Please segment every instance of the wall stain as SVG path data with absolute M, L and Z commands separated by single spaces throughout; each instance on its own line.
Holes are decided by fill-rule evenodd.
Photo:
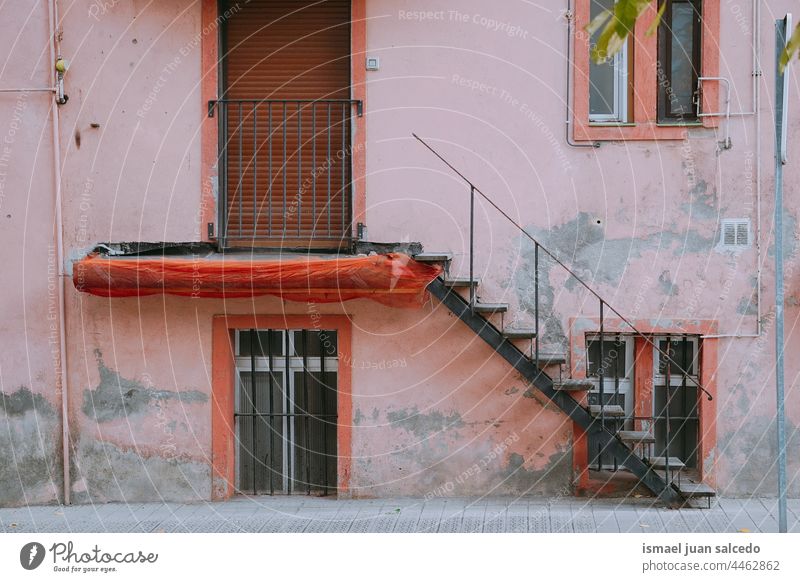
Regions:
M 501 471 L 503 489 L 518 495 L 570 495 L 572 488 L 572 452 L 570 446 L 549 456 L 547 465 L 540 469 L 529 470 L 524 467 L 525 461 L 523 456 L 515 452 L 510 454 L 507 463 Z
M 57 500 L 60 485 L 59 476 L 61 470 L 60 441 L 60 419 L 53 407 L 42 395 L 33 393 L 28 387 L 22 386 L 13 393 L 0 392 L 0 460 L 0 507 L 19 506 L 40 503 L 50 503 Z
M 202 392 L 193 390 L 187 391 L 178 391 L 158 390 L 131 379 L 122 377 L 119 373 L 106 367 L 100 351 L 96 349 L 95 353 L 98 363 L 98 368 L 100 380 L 97 386 L 92 390 L 84 390 L 82 410 L 85 415 L 102 423 L 140 413 L 147 413 L 151 403 L 172 399 L 192 403 L 197 402 L 204 403 L 208 401 L 208 395 Z
M 38 414 L 52 416 L 56 413 L 50 403 L 40 394 L 33 394 L 27 386 L 21 386 L 18 390 L 12 393 L 6 393 L 0 392 L 0 412 L 4 412 L 9 417 L 22 415 L 29 411 L 34 411 Z
M 450 429 L 463 427 L 465 424 L 460 414 L 456 412 L 446 415 L 436 409 L 426 414 L 420 413 L 418 407 L 414 406 L 413 408 L 406 408 L 388 412 L 387 417 L 390 423 L 411 433 L 419 439 L 424 439 L 434 434 Z

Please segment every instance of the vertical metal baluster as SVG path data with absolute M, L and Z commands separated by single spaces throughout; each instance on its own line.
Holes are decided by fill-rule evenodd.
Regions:
M 681 399 L 682 414 L 684 418 L 681 424 L 681 442 L 683 454 L 685 458 L 683 462 L 688 463 L 688 455 L 686 455 L 687 447 L 687 432 L 689 411 L 687 409 L 687 373 L 691 373 L 691 362 L 688 362 L 688 339 L 686 335 L 683 336 L 683 362 L 685 373 L 682 374 Z
M 238 180 L 237 191 L 239 208 L 238 227 L 238 235 L 241 239 L 243 228 L 242 224 L 243 206 L 243 185 L 242 166 L 243 144 L 243 132 L 242 109 L 242 104 L 241 100 L 238 104 L 238 126 L 239 140 L 238 163 Z
M 254 102 L 252 111 L 253 119 L 253 238 L 255 239 L 258 234 L 258 226 L 257 193 L 257 181 L 258 177 L 257 172 L 257 158 L 258 154 L 257 133 L 257 102 Z
M 273 203 L 272 198 L 272 189 L 274 180 L 272 155 L 273 143 L 272 114 L 272 102 L 268 102 L 268 146 L 269 148 L 268 159 L 269 170 L 268 179 L 268 231 L 270 239 L 273 233 L 272 230 L 272 207 Z
M 616 354 L 614 364 L 614 369 L 615 393 L 614 400 L 615 404 L 619 405 L 619 382 L 620 380 L 618 367 L 620 344 L 620 338 L 617 334 L 615 344 L 615 352 Z M 615 417 L 614 421 L 615 433 L 616 433 L 620 430 L 619 426 L 620 418 L 624 419 L 626 417 Z M 618 471 L 618 461 L 616 457 L 614 457 L 614 471 Z M 625 408 L 625 403 L 622 403 L 623 411 Z
M 282 210 L 283 218 L 283 224 L 282 241 L 285 237 L 287 232 L 287 162 L 287 102 L 283 100 L 283 155 L 281 169 L 282 167 L 283 179 L 283 206 Z
M 310 441 L 310 416 L 311 412 L 309 399 L 308 382 L 309 369 L 308 364 L 308 340 L 307 342 L 308 331 L 304 328 L 302 332 L 303 366 L 304 370 L 303 375 L 304 421 L 305 470 L 307 487 L 307 495 L 310 495 L 311 491 L 310 460 L 310 454 L 311 450 Z
M 224 218 L 220 227 L 220 232 L 222 236 L 222 247 L 226 246 L 226 242 L 228 234 L 229 215 L 230 211 L 229 200 L 229 174 L 228 169 L 229 161 L 228 152 L 230 143 L 230 137 L 228 133 L 228 121 L 229 109 L 227 103 L 221 102 L 217 104 L 221 107 L 220 112 L 222 119 L 222 134 L 224 142 L 224 147 L 222 153 L 223 168 L 222 189 L 224 204 L 220 204 L 221 214 Z
M 251 405 L 253 412 L 251 423 L 253 438 L 253 450 L 252 454 L 253 462 L 252 474 L 253 482 L 253 494 L 257 495 L 258 491 L 257 484 L 257 464 L 259 460 L 257 449 L 258 435 L 257 429 L 259 417 L 258 414 L 257 401 L 255 350 L 255 344 L 254 339 L 256 336 L 256 330 L 250 329 L 250 356 L 251 370 L 250 374 L 251 392 Z
M 267 332 L 267 344 L 269 372 L 268 376 L 269 382 L 269 425 L 270 447 L 270 464 L 269 468 L 270 482 L 270 495 L 274 495 L 274 475 L 273 466 L 275 457 L 274 452 L 274 427 L 273 422 L 275 413 L 274 410 L 274 388 L 275 384 L 273 360 L 272 331 L 270 328 Z
M 325 376 L 325 358 L 326 354 L 323 339 L 323 332 L 327 338 L 327 332 L 319 331 L 318 333 L 320 354 L 321 378 L 320 384 L 321 388 L 322 406 L 323 452 L 323 469 L 324 473 L 323 482 L 323 493 L 326 497 L 328 493 L 328 441 L 327 434 L 328 430 L 327 401 L 327 384 Z
M 534 262 L 535 262 L 534 268 L 535 290 L 534 289 L 535 298 L 535 364 L 537 368 L 537 375 L 542 371 L 539 368 L 540 344 L 540 329 L 539 294 L 539 246 L 538 242 L 535 242 Z
M 665 476 L 668 486 L 671 482 L 669 468 L 669 461 L 671 438 L 670 405 L 671 403 L 671 356 L 672 352 L 671 345 L 671 336 L 667 335 L 667 350 L 668 358 L 666 364 L 666 392 L 665 396 L 666 410 L 666 431 L 665 464 Z
M 474 217 L 475 195 L 475 186 L 470 184 L 470 223 L 469 246 L 469 284 L 470 312 L 474 316 L 475 300 L 474 267 Z
M 349 155 L 347 149 L 346 141 L 348 133 L 347 116 L 347 110 L 350 104 L 342 103 L 342 130 L 341 169 L 342 173 L 341 180 L 341 231 L 343 238 L 347 231 L 346 224 L 346 207 L 347 171 L 347 164 L 349 159 Z
M 600 331 L 599 344 L 600 350 L 598 374 L 599 378 L 600 415 L 601 421 L 601 432 L 605 430 L 605 410 L 604 387 L 604 378 L 605 374 L 604 368 L 605 364 L 604 357 L 604 301 L 600 299 Z M 604 449 L 604 445 L 602 442 L 598 444 L 601 449 L 599 453 L 598 466 L 598 470 L 602 470 L 602 461 Z
M 302 103 L 298 101 L 297 106 L 298 128 L 298 146 L 297 153 L 298 175 L 297 181 L 298 195 L 296 213 L 298 223 L 297 227 L 298 239 L 301 235 L 302 215 L 302 190 L 303 186 L 302 173 L 302 108 L 301 110 Z
M 331 180 L 333 160 L 332 161 L 331 142 L 331 135 L 332 131 L 331 122 L 331 109 L 332 105 L 329 101 L 327 104 L 327 155 L 326 159 L 327 167 L 327 203 L 326 207 L 327 221 L 327 236 L 331 237 L 331 221 L 332 203 Z
M 317 103 L 316 101 L 312 103 L 312 183 L 312 224 L 311 237 L 315 238 L 317 225 L 316 206 L 316 180 L 317 182 L 316 158 L 317 154 L 316 149 L 317 134 L 316 133 L 316 107 Z
M 285 455 L 286 455 L 287 471 L 285 476 L 287 493 L 291 495 L 292 491 L 293 466 L 292 462 L 293 450 L 292 451 L 293 441 L 294 416 L 288 416 L 284 415 L 282 425 L 283 435 L 282 442 L 287 443 Z M 284 407 L 287 412 L 295 413 L 294 398 L 294 393 L 289 397 L 289 389 L 292 384 L 290 360 L 290 345 L 289 336 L 291 332 L 288 330 L 284 330 L 285 341 L 284 345 L 285 357 L 284 396 L 284 400 L 289 406 Z

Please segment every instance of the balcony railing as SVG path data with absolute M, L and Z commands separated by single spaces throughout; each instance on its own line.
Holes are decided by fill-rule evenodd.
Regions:
M 352 239 L 352 167 L 351 126 L 353 113 L 362 116 L 362 101 L 330 99 L 312 100 L 288 100 L 224 99 L 209 102 L 208 115 L 219 119 L 219 179 L 220 197 L 217 236 L 221 248 L 246 247 L 338 249 L 349 245 Z

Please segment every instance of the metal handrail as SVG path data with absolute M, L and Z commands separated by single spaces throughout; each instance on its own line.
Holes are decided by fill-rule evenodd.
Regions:
M 231 99 L 223 98 L 208 101 L 208 117 L 213 117 L 217 104 L 234 103 L 262 104 L 271 103 L 302 104 L 345 104 L 356 105 L 356 112 L 358 117 L 363 117 L 363 101 L 352 99 L 272 99 L 268 98 L 262 99 Z
M 641 338 L 654 348 L 668 362 L 674 365 L 685 378 L 692 375 L 684 369 L 666 352 L 660 349 L 649 336 L 642 332 L 627 318 L 611 305 L 568 266 L 553 253 L 544 246 L 501 208 L 487 195 L 429 144 L 413 132 L 413 137 L 423 145 L 458 176 L 469 186 L 472 199 L 476 192 L 527 238 L 534 243 L 537 257 L 535 269 L 536 291 L 536 323 L 537 329 L 539 324 L 538 319 L 538 249 L 542 250 L 600 302 L 600 326 L 603 330 L 604 307 L 614 313 L 636 336 Z M 470 226 L 470 262 L 472 270 L 474 247 L 474 225 Z M 712 394 L 701 385 L 698 379 L 696 387 L 706 394 L 708 401 L 714 400 Z M 602 416 L 604 405 L 601 393 L 601 414 Z M 536 363 L 538 368 L 538 348 L 537 346 Z M 601 362 L 603 344 L 601 334 Z M 603 383 L 601 377 L 601 392 Z M 537 345 L 539 339 L 537 334 Z

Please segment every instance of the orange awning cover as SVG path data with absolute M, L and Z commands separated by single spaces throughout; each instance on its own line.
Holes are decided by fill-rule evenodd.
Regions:
M 441 267 L 421 263 L 404 254 L 390 254 L 356 257 L 273 259 L 244 258 L 130 257 L 110 257 L 92 254 L 74 264 L 73 282 L 77 290 L 101 297 L 136 297 L 159 294 L 209 298 L 244 298 L 269 295 L 292 301 L 330 303 L 366 298 L 391 306 L 419 306 L 425 301 L 425 288 L 441 271 Z

